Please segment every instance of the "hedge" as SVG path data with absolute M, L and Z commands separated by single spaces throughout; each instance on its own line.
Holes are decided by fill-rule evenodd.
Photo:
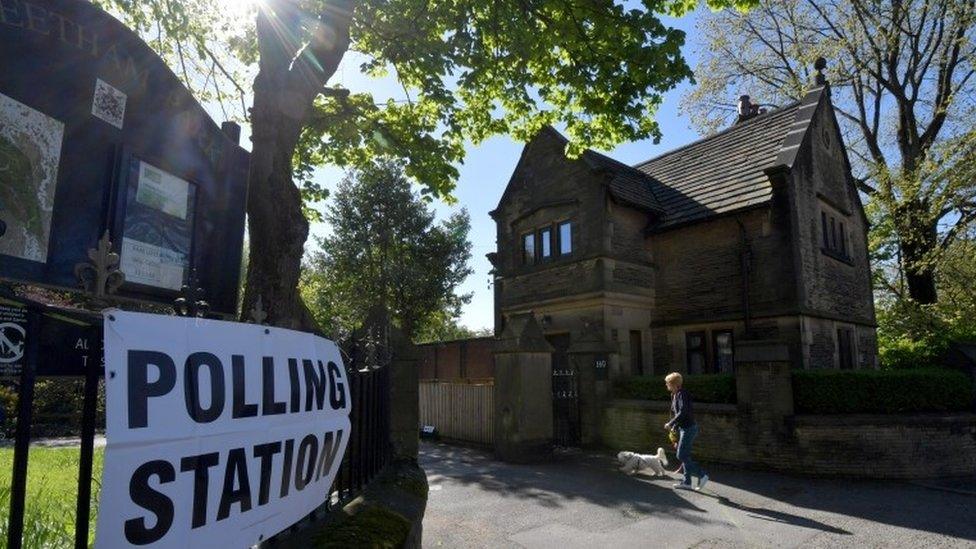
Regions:
M 684 386 L 691 395 L 695 402 L 736 404 L 736 391 L 735 378 L 733 374 L 706 374 L 684 376 Z M 671 396 L 667 390 L 662 376 L 634 376 L 617 380 L 614 386 L 614 394 L 615 398 L 649 400 L 670 400 Z
M 32 412 L 31 436 L 40 438 L 70 436 L 79 436 L 81 432 L 81 420 L 84 401 L 84 380 L 77 378 L 41 378 L 36 381 Z M 3 380 L 0 384 L 0 405 L 4 410 L 3 419 L 0 423 L 0 434 L 11 439 L 15 434 L 18 405 L 19 381 Z M 104 381 L 100 381 L 96 406 L 96 430 L 104 430 L 105 420 L 105 408 Z
M 974 405 L 972 380 L 962 372 L 946 369 L 920 368 L 908 370 L 799 370 L 792 373 L 795 414 L 806 414 L 956 412 L 971 410 Z M 696 402 L 736 404 L 735 376 L 731 374 L 685 375 L 684 385 Z M 649 400 L 671 400 L 661 376 L 636 376 L 617 380 L 614 384 L 614 398 Z
M 969 377 L 959 371 L 929 368 L 909 370 L 812 370 L 793 372 L 794 407 L 797 414 L 893 413 L 968 411 L 973 405 L 973 384 Z

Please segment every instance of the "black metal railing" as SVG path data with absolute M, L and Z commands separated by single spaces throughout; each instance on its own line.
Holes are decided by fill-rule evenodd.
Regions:
M 75 382 L 78 378 L 84 379 L 83 399 L 80 414 L 80 456 L 77 486 L 74 546 L 78 549 L 88 547 L 89 527 L 91 516 L 94 446 L 99 380 L 105 374 L 101 362 L 103 329 L 101 315 L 90 312 L 54 307 L 5 293 L 0 293 L 0 311 L 6 315 L 5 323 L 13 316 L 22 315 L 22 323 L 27 334 L 20 371 L 15 378 L 18 398 L 11 483 L 9 494 L 6 540 L 9 549 L 20 549 L 23 543 L 29 450 L 34 419 L 35 384 L 39 378 L 49 378 L 54 382 Z M 379 367 L 359 368 L 355 361 L 348 361 L 347 372 L 352 399 L 351 426 L 346 452 L 325 504 L 302 521 L 340 507 L 357 496 L 365 487 L 391 460 L 389 413 L 390 375 L 387 361 Z M 78 338 L 86 338 L 91 344 L 84 350 L 71 348 Z
M 55 383 L 72 383 L 79 378 L 84 380 L 82 407 L 76 412 L 80 417 L 80 454 L 75 513 L 75 547 L 88 547 L 97 399 L 99 380 L 103 375 L 101 360 L 102 323 L 100 315 L 90 312 L 48 306 L 31 300 L 2 293 L 0 299 L 4 324 L 11 333 L 20 332 L 13 325 L 19 326 L 24 331 L 22 356 L 15 361 L 18 372 L 14 372 L 17 394 L 17 406 L 12 473 L 9 494 L 7 526 L 7 548 L 19 549 L 23 542 L 29 450 L 34 418 L 35 387 L 39 378 L 49 378 Z
M 353 404 L 350 416 L 351 432 L 346 452 L 330 493 L 329 509 L 339 507 L 355 497 L 390 462 L 391 454 L 389 416 L 389 367 L 384 367 L 359 371 L 351 367 L 348 373 Z

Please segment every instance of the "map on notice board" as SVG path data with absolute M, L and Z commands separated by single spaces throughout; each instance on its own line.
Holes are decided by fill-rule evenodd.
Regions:
M 0 238 L 0 254 L 42 263 L 46 262 L 64 127 L 61 122 L 0 93 L 0 219 L 6 224 L 6 231 Z

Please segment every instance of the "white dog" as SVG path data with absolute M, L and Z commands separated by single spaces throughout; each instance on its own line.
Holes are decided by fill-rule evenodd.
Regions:
M 618 453 L 617 458 L 622 465 L 620 470 L 628 474 L 632 474 L 642 470 L 652 470 L 656 476 L 666 476 L 667 474 L 665 467 L 669 464 L 663 448 L 658 448 L 657 453 L 653 455 L 647 454 L 639 454 L 632 452 L 625 451 Z

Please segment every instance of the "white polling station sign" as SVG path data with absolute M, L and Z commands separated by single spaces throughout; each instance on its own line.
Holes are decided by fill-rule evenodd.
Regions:
M 239 548 L 251 546 L 292 525 L 325 501 L 345 451 L 350 430 L 351 395 L 339 351 L 334 343 L 310 334 L 271 327 L 193 318 L 182 318 L 111 310 L 105 312 L 106 446 L 96 536 L 96 548 L 140 546 L 192 548 L 205 547 Z

